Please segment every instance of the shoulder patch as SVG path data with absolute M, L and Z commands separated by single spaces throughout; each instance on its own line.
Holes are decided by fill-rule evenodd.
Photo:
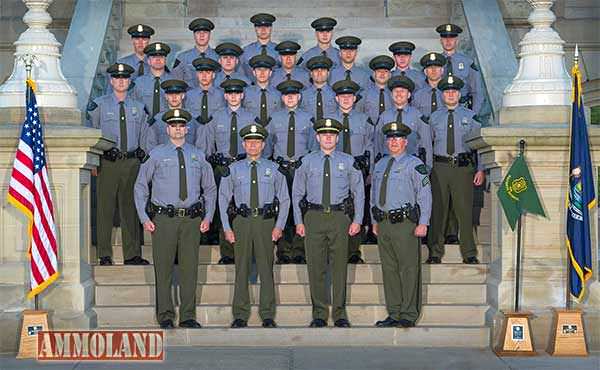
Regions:
M 165 68 L 165 72 L 170 73 L 171 71 L 166 65 Z
M 148 154 L 144 154 L 146 155 L 142 158 L 141 163 L 145 163 L 150 157 Z
M 427 124 L 431 123 L 430 122 L 430 118 L 424 115 L 422 115 L 421 118 L 421 120 Z
M 425 176 L 422 181 L 422 186 L 425 187 L 430 184 L 430 180 L 428 176 Z
M 229 176 L 231 172 L 229 167 L 227 166 L 222 166 L 221 173 L 221 177 L 227 177 Z
M 144 104 L 144 111 L 148 116 L 149 114 L 149 113 L 147 108 Z
M 424 164 L 420 164 L 416 166 L 415 169 L 417 172 L 423 175 L 427 175 L 429 172 L 426 165 Z
M 479 71 L 479 69 L 475 63 L 473 62 L 470 67 L 472 69 L 476 71 Z
M 355 104 L 357 103 L 363 98 L 361 94 L 357 94 L 356 97 Z
M 128 86 L 128 91 L 132 91 L 135 88 L 136 84 L 135 86 L 135 81 L 131 81 L 129 87 Z
M 97 103 L 96 103 L 92 100 L 90 100 L 87 106 L 87 111 L 89 112 L 93 111 L 98 107 Z
M 471 118 L 475 121 L 481 124 L 482 122 L 482 118 L 477 114 L 476 114 Z
M 147 122 L 149 126 L 152 126 L 156 121 L 157 120 L 153 117 L 149 118 Z
M 181 63 L 179 59 L 176 59 L 173 65 L 173 69 L 174 69 Z
M 296 65 L 299 66 L 301 65 L 303 61 L 303 57 L 300 57 L 297 62 Z

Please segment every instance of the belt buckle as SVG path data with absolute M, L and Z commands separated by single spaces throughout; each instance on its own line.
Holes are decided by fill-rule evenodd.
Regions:
M 259 209 L 257 208 L 252 208 L 251 211 L 251 216 L 254 217 L 258 217 L 259 215 Z
M 454 167 L 456 167 L 458 164 L 458 157 L 456 156 L 452 156 L 450 157 L 451 161 L 450 159 L 450 164 Z
M 184 208 L 179 208 L 181 209 L 177 209 L 176 214 L 179 217 L 185 217 L 186 215 L 186 209 Z
M 323 212 L 328 214 L 331 213 L 331 207 L 329 206 L 327 207 L 323 207 Z

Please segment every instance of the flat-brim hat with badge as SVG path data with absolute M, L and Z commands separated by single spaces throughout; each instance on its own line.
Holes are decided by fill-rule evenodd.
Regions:
M 264 140 L 268 137 L 268 132 L 262 125 L 253 123 L 243 128 L 239 131 L 239 135 L 241 136 L 243 140 L 252 139 L 257 139 Z
M 324 118 L 322 119 L 316 120 L 313 127 L 317 134 L 330 133 L 339 134 L 343 127 L 342 123 L 334 119 L 328 118 Z
M 332 31 L 337 24 L 337 22 L 335 19 L 328 17 L 322 17 L 315 20 L 311 23 L 311 27 L 317 31 Z
M 336 94 L 336 95 L 347 94 L 355 94 L 360 90 L 360 86 L 356 83 L 353 81 L 344 79 L 337 82 L 333 84 L 332 88 Z
M 307 61 L 306 65 L 307 69 L 311 70 L 320 68 L 329 70 L 332 68 L 333 64 L 332 60 L 329 58 L 325 56 L 320 55 L 311 58 Z
M 275 50 L 281 55 L 296 55 L 301 48 L 301 45 L 293 41 L 283 41 L 276 45 Z
M 336 39 L 335 42 L 339 47 L 341 49 L 357 49 L 358 47 L 362 42 L 363 41 L 359 38 L 354 36 L 343 36 Z
M 283 95 L 300 93 L 304 86 L 301 82 L 294 80 L 288 80 L 280 83 L 276 86 L 277 90 Z
M 382 131 L 385 137 L 407 137 L 412 132 L 411 128 L 404 124 L 400 123 L 393 121 L 395 122 L 390 122 L 386 124 L 382 127 Z
M 389 90 L 393 90 L 395 88 L 402 88 L 406 89 L 410 92 L 412 93 L 415 89 L 415 85 L 413 81 L 409 78 L 405 76 L 401 75 L 398 75 L 393 77 L 388 80 L 387 85 Z
M 434 52 L 430 52 L 428 53 L 424 54 L 420 61 L 420 65 L 424 68 L 426 68 L 432 66 L 437 66 L 442 67 L 446 64 L 447 60 L 445 56 L 442 54 Z
M 194 32 L 199 31 L 206 31 L 210 32 L 210 31 L 214 30 L 215 26 L 213 22 L 208 19 L 204 18 L 196 18 L 190 23 L 188 27 L 189 29 L 190 30 Z
M 251 68 L 265 68 L 272 69 L 277 63 L 275 59 L 270 56 L 266 55 L 262 55 L 261 54 L 254 56 L 249 60 L 249 64 Z
M 238 45 L 234 43 L 228 42 L 227 42 L 219 44 L 215 49 L 215 52 L 220 56 L 234 56 L 239 57 L 243 52 L 242 48 Z
M 464 82 L 459 78 L 452 75 L 451 75 L 442 79 L 438 84 L 438 89 L 442 91 L 451 90 L 461 90 L 464 86 Z
M 138 24 L 128 28 L 127 32 L 133 38 L 150 38 L 155 32 L 153 28 L 149 26 L 142 24 Z
M 210 58 L 206 58 L 200 57 L 193 60 L 192 64 L 196 71 L 212 71 L 217 72 L 221 70 L 221 65 L 216 61 Z
M 171 109 L 164 113 L 162 117 L 162 120 L 169 125 L 174 124 L 178 124 L 182 123 L 187 124 L 192 118 L 191 114 L 187 111 L 182 109 L 176 108 L 178 109 Z
M 406 41 L 400 41 L 394 43 L 389 46 L 388 50 L 394 54 L 411 55 L 415 48 L 416 47 L 414 43 Z
M 172 80 L 167 80 L 162 82 L 160 86 L 164 91 L 167 94 L 172 94 L 185 93 L 189 88 L 189 86 L 185 81 L 176 79 L 170 79 Z
M 248 84 L 244 81 L 239 79 L 231 79 L 223 81 L 220 85 L 220 86 L 224 91 L 226 93 L 243 93 L 244 89 L 247 85 Z
M 437 27 L 436 30 L 440 35 L 440 37 L 445 38 L 457 37 L 459 34 L 463 32 L 462 28 L 457 25 L 453 24 L 442 24 Z
M 165 43 L 159 42 L 155 42 L 148 45 L 144 48 L 144 53 L 149 56 L 162 56 L 166 57 L 170 52 L 171 50 L 169 46 Z
M 390 56 L 384 55 L 380 55 L 375 57 L 369 62 L 369 67 L 371 70 L 375 70 L 382 69 L 391 70 L 393 69 L 395 65 L 395 61 Z
M 254 24 L 255 27 L 266 26 L 270 27 L 275 22 L 276 18 L 276 17 L 270 14 L 266 13 L 261 13 L 253 15 L 250 19 L 250 22 Z
M 120 63 L 116 63 L 108 67 L 107 72 L 111 77 L 116 78 L 128 78 L 135 72 L 134 68 L 128 65 L 129 64 Z

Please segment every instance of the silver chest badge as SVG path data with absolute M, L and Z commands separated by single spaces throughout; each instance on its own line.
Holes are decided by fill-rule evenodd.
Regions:
M 271 177 L 272 173 L 270 168 L 266 168 L 265 171 L 265 177 Z
M 464 63 L 460 62 L 458 66 L 459 70 L 464 70 Z
M 469 122 L 470 121 L 466 118 L 468 117 L 463 117 L 461 123 L 464 126 L 468 126 Z
M 344 163 L 340 163 L 338 164 L 338 168 L 340 171 L 344 171 L 345 169 Z

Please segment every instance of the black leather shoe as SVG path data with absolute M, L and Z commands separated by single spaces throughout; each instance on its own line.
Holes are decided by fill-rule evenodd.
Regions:
M 247 327 L 247 322 L 244 320 L 240 319 L 236 319 L 232 322 L 231 327 L 232 328 L 243 328 Z
M 440 257 L 430 256 L 426 261 L 427 264 L 440 264 L 442 262 Z
M 264 319 L 262 323 L 262 327 L 267 328 L 276 328 L 277 326 L 276 322 L 272 319 Z
M 126 265 L 149 265 L 149 261 L 146 260 L 139 256 L 135 256 L 135 257 L 125 260 L 124 263 Z
M 201 324 L 197 322 L 197 321 L 193 319 L 189 319 L 179 323 L 179 327 L 183 328 L 187 328 L 196 329 L 202 328 Z
M 470 257 L 463 259 L 463 263 L 468 264 L 478 264 L 480 263 L 477 257 L 473 256 L 471 257 Z
M 168 319 L 160 322 L 160 328 L 163 329 L 174 329 L 174 324 L 172 320 Z
M 335 327 L 344 328 L 348 328 L 351 326 L 349 321 L 346 319 L 339 319 L 334 322 Z
M 451 245 L 460 244 L 459 239 L 457 235 L 447 235 L 445 239 L 445 244 L 453 244 Z
M 102 266 L 108 266 L 113 265 L 113 262 L 111 257 L 109 256 L 105 256 L 107 257 L 100 257 L 99 261 L 99 265 Z
M 290 264 L 291 262 L 291 258 L 288 256 L 282 256 L 278 258 L 277 263 L 278 264 Z
M 349 258 L 348 263 L 353 264 L 362 264 L 366 263 L 364 261 L 360 256 L 356 255 L 353 255 Z
M 398 322 L 400 326 L 405 328 L 414 327 L 416 322 L 408 320 L 404 319 L 402 319 L 398 321 Z
M 399 326 L 399 321 L 392 318 L 388 316 L 385 320 L 377 321 L 375 324 L 376 327 L 395 327 Z
M 293 262 L 296 264 L 306 264 L 306 260 L 304 256 L 296 256 L 295 258 L 294 256 Z
M 321 319 L 313 319 L 310 324 L 309 327 L 312 328 L 320 328 L 325 327 L 327 326 L 327 322 L 325 320 Z
M 218 264 L 229 265 L 229 264 L 233 264 L 235 263 L 234 258 L 227 256 L 223 256 L 218 262 Z

